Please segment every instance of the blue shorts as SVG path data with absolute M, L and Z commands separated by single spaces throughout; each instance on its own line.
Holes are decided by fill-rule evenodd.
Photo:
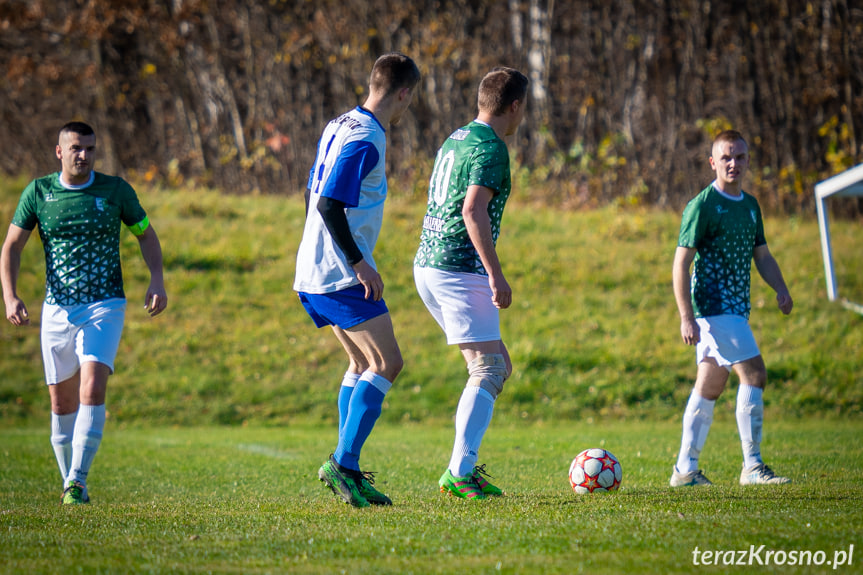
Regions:
M 383 299 L 376 301 L 365 298 L 365 287 L 359 284 L 345 289 L 330 293 L 322 294 L 298 293 L 301 302 L 315 324 L 319 328 L 329 325 L 335 325 L 342 329 L 347 329 L 389 312 Z

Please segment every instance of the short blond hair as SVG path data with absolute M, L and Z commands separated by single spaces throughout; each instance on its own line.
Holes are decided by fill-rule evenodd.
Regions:
M 748 148 L 748 144 L 743 136 L 739 131 L 733 130 L 724 130 L 718 134 L 714 139 L 713 143 L 713 147 L 722 142 L 733 143 L 739 141 L 743 142 Z

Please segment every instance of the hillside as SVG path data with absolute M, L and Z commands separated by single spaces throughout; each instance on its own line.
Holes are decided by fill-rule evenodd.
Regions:
M 122 234 L 129 308 L 123 340 L 108 395 L 110 416 L 117 422 L 264 424 L 302 419 L 316 421 L 332 418 L 337 387 L 347 362 L 329 330 L 315 330 L 291 289 L 295 253 L 301 233 L 303 200 L 273 196 L 231 196 L 205 191 L 159 191 L 139 186 L 139 194 L 164 245 L 169 310 L 153 321 L 142 310 L 147 273 L 131 233 Z M 654 210 L 612 208 L 565 212 L 514 201 L 505 214 L 499 248 L 515 296 L 512 308 L 502 313 L 503 332 L 516 369 L 496 407 L 496 417 L 512 421 L 572 420 L 604 416 L 678 418 L 694 376 L 693 351 L 680 343 L 677 314 L 670 288 L 671 260 L 677 237 L 678 214 Z M 859 360 L 863 353 L 863 318 L 826 300 L 817 224 L 814 219 L 769 217 L 766 221 L 767 237 L 795 298 L 794 312 L 786 317 L 777 310 L 769 288 L 754 273 L 752 325 L 769 368 L 767 407 L 788 415 L 860 417 L 863 404 L 863 381 L 859 376 Z M 425 202 L 418 195 L 390 201 L 377 259 L 406 366 L 390 395 L 383 417 L 390 421 L 450 418 L 465 376 L 463 363 L 423 307 L 413 287 L 412 263 Z M 36 233 L 25 250 L 19 289 L 33 316 L 34 326 L 16 329 L 4 320 L 0 326 L 0 418 L 6 424 L 47 414 L 48 398 L 43 386 L 37 327 L 44 281 L 44 261 Z M 861 227 L 853 223 L 835 222 L 833 240 L 844 295 L 863 301 Z M 0 190 L 0 225 L 5 229 L 17 201 L 17 189 Z M 732 413 L 733 393 L 729 393 L 716 414 Z

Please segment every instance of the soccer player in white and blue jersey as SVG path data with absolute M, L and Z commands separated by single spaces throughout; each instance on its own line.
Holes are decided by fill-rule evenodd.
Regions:
M 125 318 L 126 301 L 123 286 L 119 245 L 121 224 L 126 225 L 137 239 L 151 278 L 145 297 L 145 307 L 152 317 L 166 309 L 167 299 L 164 285 L 160 242 L 132 187 L 121 178 L 95 172 L 96 137 L 92 128 L 83 122 L 70 122 L 60 129 L 56 154 L 61 163 L 62 171 L 32 181 L 23 191 L 0 255 L 0 273 L 7 319 L 15 326 L 30 324 L 30 317 L 26 306 L 16 293 L 21 254 L 33 230 L 38 226 L 46 263 L 46 293 L 41 316 L 41 343 L 45 373 L 52 406 L 51 441 L 64 484 L 63 504 L 88 504 L 87 477 L 102 438 L 106 415 L 105 401 L 108 378 L 112 374 Z
M 307 214 L 303 236 L 298 251 L 294 286 L 304 307 L 318 328 L 330 325 L 347 354 L 349 362 L 338 396 L 339 438 L 336 450 L 319 470 L 318 478 L 347 503 L 356 507 L 391 504 L 391 499 L 373 487 L 372 473 L 361 471 L 359 461 L 362 448 L 380 414 L 384 398 L 404 365 L 383 294 L 384 284 L 373 259 L 373 252 L 380 231 L 387 192 L 387 181 L 385 171 L 386 127 L 397 124 L 411 103 L 421 73 L 412 59 L 400 53 L 389 53 L 378 58 L 371 71 L 368 96 L 363 104 L 332 120 L 326 127 L 320 139 L 315 163 L 311 169 L 307 192 Z
M 789 483 L 790 479 L 776 475 L 763 461 L 760 449 L 764 406 L 762 398 L 767 376 L 764 362 L 748 322 L 750 307 L 750 272 L 753 260 L 758 273 L 776 293 L 777 305 L 783 314 L 791 313 L 793 302 L 778 264 L 767 246 L 761 212 L 755 197 L 743 191 L 742 181 L 749 167 L 749 149 L 740 132 L 728 130 L 719 134 L 714 141 L 709 161 L 717 179 L 688 203 L 684 211 L 673 266 L 673 289 L 681 321 L 681 337 L 686 344 L 696 346 L 697 377 L 684 412 L 681 448 L 669 483 L 674 487 L 712 484 L 698 467 L 699 457 L 712 422 L 715 402 L 724 390 L 731 371 L 738 375 L 740 382 L 737 396 L 736 415 L 743 453 L 743 466 L 739 481 L 740 485 Z

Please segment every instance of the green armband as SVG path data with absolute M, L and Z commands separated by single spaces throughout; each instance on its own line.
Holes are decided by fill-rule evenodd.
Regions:
M 129 226 L 130 231 L 136 236 L 141 236 L 146 230 L 149 226 L 149 220 L 146 215 L 143 220 L 142 220 L 136 224 Z

